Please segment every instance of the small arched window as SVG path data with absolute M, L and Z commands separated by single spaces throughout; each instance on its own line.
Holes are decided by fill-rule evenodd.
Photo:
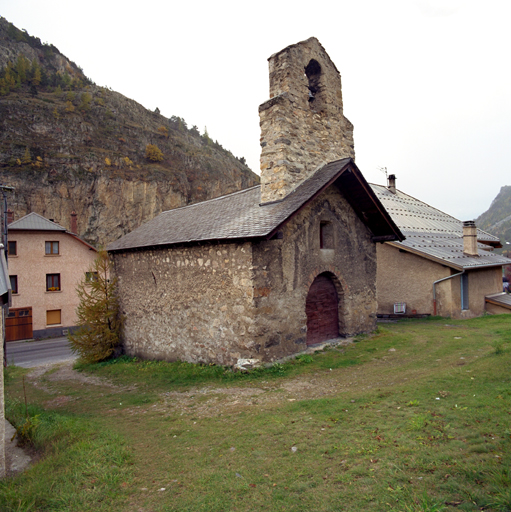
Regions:
M 333 226 L 331 222 L 321 221 L 320 224 L 320 249 L 334 249 L 334 243 Z

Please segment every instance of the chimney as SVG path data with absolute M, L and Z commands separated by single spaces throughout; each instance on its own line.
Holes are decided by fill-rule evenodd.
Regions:
M 474 221 L 463 221 L 463 250 L 464 254 L 472 256 L 478 256 L 477 237 L 477 229 Z
M 7 212 L 7 224 L 9 224 L 13 222 L 14 220 L 14 212 L 10 209 L 8 209 Z
M 396 176 L 393 174 L 392 174 L 388 176 L 388 185 L 387 187 L 390 192 L 394 194 L 396 194 Z
M 70 228 L 70 232 L 74 234 L 77 234 L 77 216 L 76 212 L 73 211 L 71 214 Z

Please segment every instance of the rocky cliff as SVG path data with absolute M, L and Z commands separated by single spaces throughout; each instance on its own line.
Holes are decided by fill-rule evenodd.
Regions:
M 492 202 L 489 209 L 476 219 L 476 223 L 478 227 L 494 235 L 499 237 L 503 247 L 502 251 L 507 253 L 510 252 L 511 246 L 511 186 L 503 186 L 498 194 Z
M 215 197 L 257 184 L 260 180 L 245 164 L 243 159 L 236 158 L 205 133 L 201 135 L 196 127 L 189 129 L 184 120 L 177 117 L 165 118 L 116 92 L 94 85 L 75 64 L 66 59 L 54 46 L 45 45 L 0 17 L 0 182 L 16 189 L 8 198 L 8 204 L 18 218 L 30 212 L 36 212 L 69 228 L 71 211 L 78 214 L 78 234 L 91 243 L 105 245 L 165 210 Z

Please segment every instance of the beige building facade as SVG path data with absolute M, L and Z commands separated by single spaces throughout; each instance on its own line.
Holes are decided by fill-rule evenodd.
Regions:
M 510 313 L 511 309 L 502 294 L 502 266 L 511 264 L 510 260 L 493 252 L 493 248 L 501 246 L 497 237 L 477 229 L 472 221 L 462 222 L 397 189 L 394 176 L 390 176 L 388 186 L 370 185 L 406 238 L 404 241 L 391 241 L 377 245 L 377 292 L 378 312 L 379 316 L 400 315 L 436 315 L 455 318 L 470 318 L 487 313 Z M 493 297 L 491 305 L 488 299 L 489 295 Z
M 76 291 L 77 284 L 84 279 L 96 256 L 97 250 L 59 225 L 35 213 L 32 213 L 8 225 L 8 265 L 12 296 L 12 303 L 9 314 L 15 321 L 18 312 L 31 311 L 33 337 L 38 338 L 62 335 L 68 329 L 76 324 L 76 309 L 79 303 Z M 18 334 L 13 332 L 14 337 L 23 336 L 22 329 L 18 329 Z M 20 324 L 25 319 L 24 315 L 19 317 Z M 6 330 L 10 329 L 8 317 Z

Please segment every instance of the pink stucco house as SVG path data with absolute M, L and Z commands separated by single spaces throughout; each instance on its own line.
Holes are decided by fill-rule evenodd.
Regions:
M 8 267 L 12 296 L 12 304 L 6 319 L 6 341 L 13 341 L 17 339 L 38 338 L 64 335 L 68 329 L 76 324 L 76 309 L 78 305 L 76 286 L 86 275 L 97 254 L 96 249 L 62 226 L 35 213 L 31 213 L 8 225 Z M 72 227 L 77 222 L 71 222 Z

